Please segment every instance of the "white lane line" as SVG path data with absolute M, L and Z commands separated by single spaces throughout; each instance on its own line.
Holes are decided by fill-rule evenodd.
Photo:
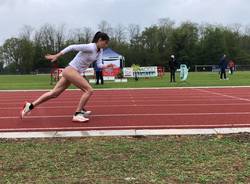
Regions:
M 159 104 L 141 105 L 137 104 L 127 105 L 108 105 L 108 107 L 178 107 L 199 106 L 226 106 L 224 105 L 231 106 L 249 106 L 250 104 L 250 103 L 223 103 L 225 104 L 219 103 L 220 104 L 215 103 L 213 104 Z M 36 109 L 69 109 L 77 107 L 75 106 L 45 106 L 41 107 L 37 107 Z M 100 108 L 107 107 L 107 105 L 88 105 L 90 106 L 86 106 L 86 108 Z M 0 107 L 0 110 L 18 110 L 21 108 L 13 107 Z
M 95 115 L 91 115 L 91 117 L 128 117 L 145 116 L 200 116 L 217 115 L 250 115 L 250 112 L 212 112 L 210 113 L 168 113 L 144 114 L 109 114 Z M 23 119 L 31 119 L 48 118 L 68 118 L 73 116 L 71 115 L 55 115 L 51 116 L 28 116 Z M 8 116 L 4 117 L 0 117 L 0 119 L 20 119 L 20 117 L 18 116 Z
M 133 90 L 137 91 L 144 90 L 164 90 L 168 89 L 173 90 L 178 89 L 182 90 L 183 89 L 223 89 L 246 88 L 250 88 L 250 86 L 197 86 L 195 87 L 155 87 L 149 88 L 151 87 L 141 88 L 116 88 L 98 89 L 93 89 L 96 91 L 124 91 Z M 38 89 L 34 90 L 0 90 L 0 92 L 42 92 L 52 90 L 50 89 Z M 78 89 L 67 89 L 67 91 L 81 91 Z
M 186 98 L 188 99 L 183 99 L 177 100 L 179 99 L 173 100 L 136 100 L 135 98 L 135 102 L 156 102 L 154 101 L 161 102 L 188 102 L 199 101 L 197 102 L 204 101 L 217 101 L 215 102 L 222 101 L 230 101 L 226 99 L 194 99 L 190 99 Z M 119 101 L 121 100 L 116 101 L 110 100 L 100 101 L 90 100 L 89 103 L 129 103 L 127 102 L 132 103 L 127 100 Z M 51 104 L 51 105 L 55 104 L 59 104 L 63 105 L 64 104 L 70 104 L 79 102 L 77 101 L 72 101 L 74 102 L 66 101 L 61 100 L 61 102 L 58 101 L 54 102 L 51 101 L 46 104 Z M 2 105 L 10 105 L 23 104 L 23 100 L 22 102 L 6 102 L 0 104 Z
M 132 101 L 130 100 L 133 100 L 137 102 L 161 102 L 184 101 L 182 102 L 189 101 L 195 101 L 208 100 L 212 100 L 208 98 L 191 98 L 187 97 L 183 99 L 176 97 L 169 97 L 169 100 L 168 97 L 167 97 L 156 99 L 152 98 L 146 99 L 140 99 L 128 97 L 129 98 L 123 99 L 119 99 L 115 100 L 111 99 L 107 100 L 108 98 L 105 100 L 99 100 L 94 98 L 89 101 L 91 103 L 128 103 Z M 78 103 L 79 101 L 79 99 L 66 100 L 62 99 L 58 99 L 53 101 L 50 101 L 46 102 L 50 104 L 59 103 L 66 103 L 64 104 L 73 103 Z M 34 101 L 29 99 L 27 100 L 7 100 L 1 101 L 0 99 L 0 104 L 21 104 L 25 102 L 26 101 Z M 213 101 L 216 101 L 214 97 Z M 218 100 L 220 100 L 219 98 L 218 96 Z M 165 98 L 167 99 L 164 99 Z
M 181 98 L 179 99 L 194 98 L 200 97 L 205 98 L 210 98 L 209 94 L 205 95 L 198 95 L 200 96 L 195 95 L 191 95 L 187 94 L 183 95 L 179 94 L 175 95 L 167 94 L 164 95 L 160 94 L 154 94 L 148 95 L 144 94 L 140 95 L 126 96 L 118 97 L 120 96 L 114 96 L 117 94 L 111 93 L 110 94 L 105 96 L 99 97 L 92 96 L 91 99 L 93 99 L 103 101 L 103 100 L 106 101 L 107 99 L 107 98 L 111 100 L 126 100 L 131 98 L 135 98 L 141 100 L 149 99 L 149 100 L 153 99 L 154 100 L 158 100 L 166 98 Z M 6 98 L 4 97 L 0 98 L 0 101 L 4 102 L 5 101 L 11 100 L 15 101 L 17 100 L 21 101 L 29 99 L 31 99 L 39 97 L 39 95 L 37 96 L 31 97 L 33 96 L 21 97 L 12 97 L 12 99 L 10 94 L 10 98 Z M 68 94 L 67 96 L 71 96 L 70 98 L 66 97 L 59 96 L 56 100 L 52 100 L 54 101 L 59 100 L 57 99 L 68 101 L 75 100 L 79 100 L 81 96 L 81 94 L 77 95 L 79 96 L 73 97 L 70 95 L 72 94 Z M 112 97 L 110 97 L 110 95 L 115 95 Z M 248 94 L 244 94 L 242 95 L 246 95 Z
M 236 99 L 237 100 L 250 102 L 250 99 L 238 97 L 230 95 L 222 94 L 223 93 L 213 92 L 208 90 L 200 89 L 195 89 L 202 92 L 204 92 L 218 96 L 226 97 L 227 98 Z
M 122 129 L 137 129 L 141 130 L 146 129 L 171 129 L 175 128 L 179 129 L 184 128 L 188 129 L 195 128 L 193 129 L 204 128 L 216 128 L 214 127 L 223 128 L 229 128 L 250 127 L 250 124 L 217 124 L 209 125 L 203 124 L 205 125 L 157 125 L 151 126 L 153 125 L 143 126 L 139 126 L 141 125 L 135 126 L 102 126 L 96 127 L 91 126 L 87 127 L 88 126 L 74 127 L 56 127 L 32 128 L 10 128 L 0 129 L 0 132 L 14 132 L 21 131 L 25 132 L 36 131 L 45 131 L 43 130 L 50 131 L 61 131 L 80 130 L 103 130 Z M 87 125 L 87 123 L 83 124 L 86 125 Z
M 138 101 L 167 101 L 175 99 L 176 100 L 188 100 L 192 99 L 196 100 L 205 99 L 203 100 L 210 99 L 212 98 L 208 96 L 188 96 L 174 96 L 168 95 L 170 96 L 154 97 L 137 97 L 133 96 L 129 97 L 130 96 L 123 98 L 109 98 L 110 97 L 105 98 L 97 98 L 93 97 L 89 100 L 91 101 L 98 102 L 105 102 L 109 101 L 114 102 L 125 102 L 131 99 Z M 2 100 L 0 98 L 0 103 L 17 102 L 22 103 L 28 100 L 27 99 L 17 99 L 13 98 L 7 99 L 6 98 Z M 54 102 L 61 100 L 59 101 L 67 102 L 71 102 L 73 101 L 78 102 L 80 98 L 80 96 L 76 98 L 67 99 L 63 98 L 60 97 L 55 100 L 52 101 L 56 101 Z M 28 98 L 29 101 L 32 98 Z M 218 99 L 220 98 L 218 97 L 217 97 Z M 108 98 L 108 100 L 106 99 Z M 50 102 L 52 102 L 51 100 Z

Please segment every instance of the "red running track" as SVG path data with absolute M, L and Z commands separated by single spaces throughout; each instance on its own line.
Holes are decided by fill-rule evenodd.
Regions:
M 152 89 L 130 90 L 100 90 L 96 91 L 86 107 L 93 112 L 89 122 L 85 123 L 75 123 L 71 121 L 76 106 L 81 95 L 81 91 L 67 91 L 59 97 L 48 102 L 33 110 L 31 115 L 21 121 L 19 118 L 19 113 L 20 107 L 25 100 L 32 101 L 44 92 L 0 92 L 0 132 L 49 131 L 69 131 L 76 130 L 80 131 L 89 130 L 108 130 L 141 129 L 159 129 L 182 128 L 213 128 L 250 127 L 250 88 L 231 88 L 189 89 Z

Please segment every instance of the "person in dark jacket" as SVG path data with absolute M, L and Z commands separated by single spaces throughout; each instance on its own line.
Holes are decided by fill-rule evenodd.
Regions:
M 170 82 L 176 82 L 175 75 L 175 74 L 177 67 L 177 62 L 174 55 L 171 55 L 171 57 L 169 61 L 170 76 Z
M 94 64 L 94 68 L 96 76 L 96 85 L 100 85 L 99 84 L 100 79 L 101 81 L 102 86 L 104 83 L 103 75 L 102 68 L 100 68 L 98 67 L 96 61 Z
M 220 69 L 220 79 L 223 80 L 221 79 L 227 80 L 226 71 L 228 65 L 227 56 L 224 54 L 222 58 L 221 57 L 219 65 Z

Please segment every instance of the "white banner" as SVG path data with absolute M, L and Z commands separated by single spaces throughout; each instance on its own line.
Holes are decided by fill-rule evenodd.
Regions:
M 151 66 L 153 67 L 140 67 L 140 71 L 136 72 L 138 77 L 157 77 L 158 75 L 157 67 L 155 66 Z M 123 68 L 124 77 L 134 77 L 135 73 L 134 74 L 133 68 L 129 67 L 124 67 L 126 68 Z
M 127 68 L 123 68 L 124 77 L 133 77 L 133 69 L 131 68 L 125 67 Z
M 94 69 L 92 68 L 88 68 L 83 74 L 83 75 L 88 76 L 94 76 L 95 74 Z

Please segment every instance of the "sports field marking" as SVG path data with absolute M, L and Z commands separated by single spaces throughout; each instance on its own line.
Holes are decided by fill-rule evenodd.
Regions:
M 215 95 L 228 98 L 235 99 L 237 100 L 250 102 L 250 99 L 239 97 L 234 96 L 230 95 L 223 94 L 218 92 L 213 92 L 208 90 L 200 89 L 195 89 L 202 92 L 204 92 Z
M 103 117 L 110 117 L 111 126 L 107 125 L 91 126 L 91 123 L 81 124 L 72 124 L 71 120 L 72 116 L 71 114 L 67 113 L 63 115 L 59 115 L 43 116 L 29 116 L 24 119 L 36 122 L 39 119 L 54 118 L 54 122 L 59 122 L 63 118 L 68 118 L 69 126 L 63 127 L 56 127 L 56 124 L 52 127 L 26 128 L 11 128 L 1 129 L 0 138 L 7 137 L 14 138 L 16 134 L 21 138 L 27 136 L 27 138 L 34 136 L 45 136 L 36 134 L 37 131 L 41 131 L 50 137 L 62 136 L 66 137 L 83 136 L 106 136 L 113 135 L 117 136 L 128 135 L 171 135 L 172 130 L 182 129 L 183 132 L 175 132 L 176 135 L 190 134 L 216 134 L 224 131 L 220 128 L 228 129 L 227 133 L 236 133 L 249 131 L 250 123 L 240 122 L 241 124 L 221 122 L 223 124 L 213 124 L 209 123 L 205 124 L 200 124 L 177 125 L 156 125 L 152 124 L 148 125 L 140 125 L 132 124 L 131 126 L 128 124 L 115 126 L 113 120 L 121 117 L 128 118 L 147 118 L 151 116 L 155 118 L 158 117 L 163 119 L 168 117 L 178 116 L 185 119 L 190 117 L 201 116 L 200 118 L 205 118 L 208 116 L 216 116 L 220 117 L 225 116 L 232 116 L 239 115 L 248 118 L 250 114 L 250 112 L 208 112 L 204 112 L 198 113 L 197 112 L 183 113 L 158 113 L 154 114 L 145 112 L 145 114 L 140 113 L 124 114 L 117 112 L 120 114 L 100 114 L 92 115 L 91 117 L 96 118 L 97 121 Z M 194 106 L 198 107 L 213 106 L 219 106 L 228 105 L 245 107 L 249 105 L 250 99 L 238 97 L 231 95 L 226 95 L 221 93 L 213 92 L 206 90 L 211 88 L 190 88 L 196 91 L 204 92 L 195 96 L 193 92 L 183 95 L 184 91 L 179 91 L 176 95 L 174 89 L 188 89 L 186 88 L 167 88 L 170 89 L 170 95 L 165 94 L 163 90 L 155 99 L 149 97 L 154 93 L 150 91 L 146 93 L 128 91 L 120 94 L 118 98 L 107 100 L 102 100 L 101 95 L 93 100 L 93 105 L 86 106 L 89 108 L 103 108 L 108 101 L 112 104 L 108 106 L 113 108 L 120 107 L 179 107 L 183 106 L 188 107 Z M 45 106 L 38 107 L 38 109 L 53 109 L 62 108 L 64 109 L 75 108 L 73 100 L 77 98 L 75 92 L 74 95 L 66 98 L 64 101 L 52 102 L 55 106 L 49 106 L 50 103 Z M 8 107 L 6 104 L 13 104 L 16 106 L 18 103 L 13 99 L 10 98 L 8 103 L 2 103 L 0 99 L 0 104 L 5 106 L 0 107 L 1 110 L 7 109 L 5 110 L 20 109 L 17 107 Z M 19 120 L 20 116 L 12 116 L 0 117 L 0 122 L 8 121 L 15 119 Z M 141 96 L 138 94 L 143 94 L 145 98 L 137 99 Z M 240 94 L 244 94 L 246 90 L 241 91 Z M 132 90 L 144 90 L 140 88 Z M 141 102 L 147 102 L 146 106 Z M 174 103 L 169 105 L 167 102 L 172 102 Z M 2 97 L 2 101 L 8 100 L 3 98 Z M 236 90 L 235 95 L 239 95 Z M 160 104 L 155 104 L 157 100 Z M 155 88 L 159 90 L 164 88 Z M 181 104 L 177 104 L 173 102 L 178 102 Z M 165 100 L 160 98 L 168 98 Z M 207 132 L 203 130 L 207 128 Z M 18 134 L 20 130 L 22 134 Z M 139 101 L 142 104 L 138 105 Z M 154 88 L 147 88 L 151 90 Z M 13 100 L 13 103 L 9 101 Z M 219 127 L 220 131 L 216 127 Z M 60 133 L 66 131 L 66 133 Z M 159 95 L 164 93 L 164 95 Z M 124 104 L 123 102 L 128 102 Z
M 108 130 L 86 131 L 53 131 L 19 132 L 0 132 L 0 138 L 7 139 L 28 138 L 49 138 L 70 137 L 80 137 L 113 136 L 150 136 L 177 135 L 198 135 L 227 134 L 249 132 L 250 134 L 250 128 L 209 128 L 205 129 L 151 129 L 137 130 L 133 129 L 123 130 Z
M 212 89 L 229 88 L 227 89 L 234 88 L 250 88 L 250 86 L 196 86 L 192 87 L 163 87 L 141 88 L 111 88 L 99 89 L 95 89 L 93 90 L 100 91 L 110 91 L 115 90 L 119 91 L 134 90 L 152 90 L 171 89 L 175 90 L 173 89 L 209 89 L 214 88 Z M 0 92 L 34 92 L 42 92 L 52 90 L 50 89 L 37 89 L 35 90 L 0 90 Z M 81 91 L 78 89 L 68 89 L 65 91 Z
M 172 129 L 172 128 L 176 129 L 187 128 L 185 129 L 198 128 L 212 128 L 216 127 L 223 128 L 232 128 L 249 127 L 250 125 L 250 124 L 219 124 L 209 125 L 203 124 L 205 125 L 200 125 L 196 124 L 198 125 L 162 125 L 150 126 L 152 125 L 144 126 L 139 125 L 137 126 L 108 126 L 92 127 L 94 126 L 86 127 L 82 127 L 84 126 L 78 127 L 59 127 L 35 128 L 18 128 L 12 129 L 14 128 L 1 129 L 0 133 L 1 132 L 5 132 L 12 131 L 10 132 L 25 131 L 41 131 L 45 130 L 50 131 L 58 131 L 79 130 L 106 130 L 119 129 L 123 130 L 126 129 L 134 129 L 132 130 L 139 129 L 164 129 L 164 128 L 168 129 Z
M 108 103 L 115 102 L 113 103 L 121 102 L 123 103 L 132 100 L 140 102 L 153 102 L 158 101 L 156 102 L 179 101 L 190 101 L 195 100 L 195 101 L 203 99 L 206 100 L 210 100 L 212 99 L 204 98 L 206 97 L 202 98 L 196 97 L 198 98 L 184 97 L 180 98 L 171 96 L 173 97 L 169 97 L 170 99 L 164 99 L 164 100 L 161 98 L 165 98 L 167 97 L 158 98 L 160 99 L 154 98 L 155 99 L 150 98 L 146 99 L 140 98 L 139 99 L 135 97 L 136 98 L 130 99 L 132 98 L 122 99 L 112 99 L 108 100 L 91 99 L 89 103 L 93 102 L 97 103 L 106 102 L 110 102 Z M 80 100 L 76 98 L 72 98 L 72 100 L 68 99 L 67 100 L 61 99 L 56 100 L 47 102 L 48 103 L 74 103 L 74 102 L 76 103 Z M 0 100 L 0 103 L 15 103 L 15 104 L 19 103 L 23 103 L 25 101 L 23 100 L 19 100 L 19 101 L 12 99 L 14 100 Z M 172 98 L 179 98 L 177 99 L 171 99 Z M 214 100 L 213 98 L 212 100 Z M 219 98 L 218 99 L 219 101 Z
M 157 100 L 157 102 L 184 102 L 201 101 L 203 100 L 196 98 L 198 99 L 188 99 L 172 100 Z M 94 101 L 94 103 L 121 103 L 126 102 L 126 103 L 130 102 L 131 104 L 131 101 L 125 100 L 127 101 L 118 100 L 114 101 L 110 100 L 105 100 L 107 101 Z M 55 104 L 53 105 L 61 104 L 70 104 L 77 103 L 77 101 L 71 102 L 72 101 L 67 101 L 61 102 L 63 101 L 55 101 L 51 102 L 53 101 L 49 102 L 46 103 L 50 104 Z M 217 101 L 215 102 L 221 101 L 225 102 L 226 101 L 230 101 L 227 99 L 204 99 L 204 101 Z M 19 103 L 15 102 L 1 102 L 1 105 L 16 105 Z M 144 100 L 135 100 L 135 102 L 144 102 L 146 101 Z M 147 100 L 146 102 L 155 102 L 155 100 Z M 89 102 L 90 103 L 92 103 L 91 99 Z M 238 100 L 237 98 L 236 100 Z M 23 105 L 23 102 L 22 103 Z
M 216 115 L 250 115 L 250 112 L 212 112 L 210 113 L 165 113 L 147 114 L 109 114 L 95 115 L 91 115 L 91 117 L 128 117 L 145 116 L 199 116 Z M 71 115 L 56 115 L 52 116 L 28 116 L 23 119 L 30 119 L 47 118 L 68 118 L 73 116 Z M 0 119 L 20 119 L 20 117 L 18 116 L 8 116 L 4 117 L 0 117 Z
M 174 95 L 172 94 L 168 94 L 164 95 L 160 94 L 156 94 L 152 93 L 145 97 L 145 93 L 143 97 L 139 95 L 129 96 L 124 95 L 122 96 L 116 95 L 113 97 L 108 96 L 110 95 L 103 95 L 102 97 L 96 96 L 92 96 L 94 97 L 90 100 L 93 101 L 98 101 L 96 102 L 103 101 L 118 101 L 116 100 L 122 101 L 126 101 L 131 99 L 136 100 L 146 100 L 155 101 L 162 100 L 162 98 L 168 98 L 163 100 L 169 100 L 172 98 L 184 99 L 189 98 L 195 99 L 200 98 L 198 99 L 202 98 L 206 99 L 211 97 L 208 95 L 202 95 L 200 96 L 188 94 L 184 94 L 184 95 L 180 93 Z M 2 97 L 4 98 L 0 98 L 0 102 L 8 102 L 22 101 L 28 98 L 20 97 Z M 57 99 L 53 99 L 53 101 L 57 101 L 59 99 L 62 99 L 67 102 L 69 101 L 76 100 L 78 101 L 81 95 L 82 94 L 80 94 L 73 97 L 71 97 L 61 96 Z M 249 95 L 250 98 L 250 94 L 241 94 L 244 95 Z M 40 96 L 39 95 L 32 97 L 34 98 L 38 96 Z M 28 99 L 33 98 L 29 96 Z M 155 95 L 157 96 L 152 96 Z M 108 100 L 106 99 L 109 98 Z
M 216 103 L 212 104 L 210 103 L 208 104 L 164 104 L 159 104 L 141 105 L 136 104 L 130 105 L 109 105 L 109 107 L 179 107 L 186 106 L 184 107 L 193 106 L 223 106 L 227 105 L 232 106 L 250 106 L 250 103 L 225 103 L 227 104 Z M 69 109 L 77 107 L 75 106 L 42 106 L 40 107 L 35 108 L 37 109 Z M 88 105 L 90 106 L 86 106 L 86 108 L 100 108 L 107 107 L 107 105 Z M 0 110 L 18 110 L 21 108 L 13 107 L 0 107 Z

